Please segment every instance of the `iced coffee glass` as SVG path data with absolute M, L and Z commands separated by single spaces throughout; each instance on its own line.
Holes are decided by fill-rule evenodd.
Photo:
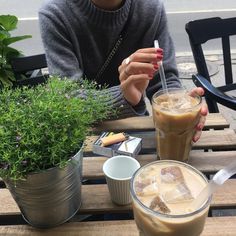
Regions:
M 133 176 L 131 182 L 131 192 L 133 207 L 134 217 L 141 236 L 199 236 L 203 230 L 206 218 L 208 213 L 211 195 L 199 209 L 194 209 L 193 201 L 203 188 L 207 185 L 208 181 L 204 175 L 192 166 L 182 162 L 170 160 L 159 160 L 161 161 L 156 161 L 140 168 Z
M 188 158 L 192 145 L 192 139 L 195 132 L 195 127 L 200 119 L 201 97 L 197 95 L 191 97 L 186 90 L 182 89 L 168 89 L 168 93 L 162 90 L 154 94 L 152 100 L 153 117 L 154 125 L 156 129 L 157 143 L 157 153 L 161 160 L 164 159 L 169 159 L 187 162 Z

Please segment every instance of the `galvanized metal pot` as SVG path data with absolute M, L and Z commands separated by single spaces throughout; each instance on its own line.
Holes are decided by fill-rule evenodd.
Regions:
M 83 153 L 81 149 L 71 160 L 67 166 L 62 169 L 57 167 L 28 175 L 27 179 L 14 182 L 14 181 L 5 180 L 6 183 L 13 197 L 18 205 L 25 220 L 32 226 L 40 228 L 47 228 L 56 226 L 65 222 L 75 215 L 81 205 L 81 194 L 82 172 L 82 165 Z

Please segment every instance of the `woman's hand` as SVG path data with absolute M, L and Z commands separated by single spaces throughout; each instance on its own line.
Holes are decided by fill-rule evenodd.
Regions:
M 127 101 L 133 106 L 137 105 L 140 101 L 147 87 L 149 82 L 153 77 L 154 73 L 158 70 L 158 62 L 163 59 L 163 50 L 159 48 L 158 49 L 152 48 L 146 48 L 138 50 L 127 58 L 121 64 L 118 69 L 119 73 L 120 86 L 124 96 Z
M 206 103 L 204 102 L 202 103 L 201 112 L 200 110 L 201 116 L 199 122 L 196 126 L 196 130 L 195 134 L 193 138 L 193 142 L 197 142 L 199 139 L 201 135 L 203 127 L 204 127 L 206 119 L 206 117 L 208 113 L 208 108 Z M 198 94 L 199 96 L 203 96 L 204 94 L 204 90 L 200 87 L 199 87 L 192 89 L 193 90 L 189 93 L 192 94 Z

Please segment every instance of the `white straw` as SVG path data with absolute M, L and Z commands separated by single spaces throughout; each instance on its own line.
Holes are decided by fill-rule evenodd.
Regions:
M 163 90 L 166 90 L 167 92 L 167 87 L 165 75 L 163 65 L 161 60 L 159 63 L 159 72 L 161 80 L 161 82 Z M 154 46 L 155 48 L 159 48 L 159 45 L 158 40 L 154 40 Z

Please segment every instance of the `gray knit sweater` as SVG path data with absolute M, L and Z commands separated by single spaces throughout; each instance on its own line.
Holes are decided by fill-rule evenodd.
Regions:
M 125 0 L 121 8 L 115 11 L 106 11 L 98 8 L 89 0 L 47 0 L 42 6 L 39 12 L 39 18 L 41 34 L 44 46 L 50 74 L 55 74 L 76 80 L 81 79 L 83 75 L 90 80 L 93 80 L 106 59 L 107 56 L 117 40 L 120 33 L 128 18 L 129 12 L 132 15 L 127 28 L 127 34 L 108 67 L 99 80 L 99 84 L 108 86 L 106 91 L 112 99 L 108 102 L 119 111 L 119 118 L 121 118 L 145 114 L 146 110 L 145 104 L 143 98 L 137 106 L 133 107 L 125 100 L 119 86 L 119 80 L 118 67 L 123 60 L 138 49 L 148 47 L 153 47 L 153 43 L 154 39 L 158 39 L 160 46 L 164 51 L 164 58 L 163 63 L 165 71 L 168 87 L 179 87 L 178 73 L 176 68 L 174 47 L 168 31 L 167 21 L 163 3 L 159 0 Z M 147 98 L 151 99 L 152 95 L 162 87 L 158 72 L 150 83 L 146 91 Z

